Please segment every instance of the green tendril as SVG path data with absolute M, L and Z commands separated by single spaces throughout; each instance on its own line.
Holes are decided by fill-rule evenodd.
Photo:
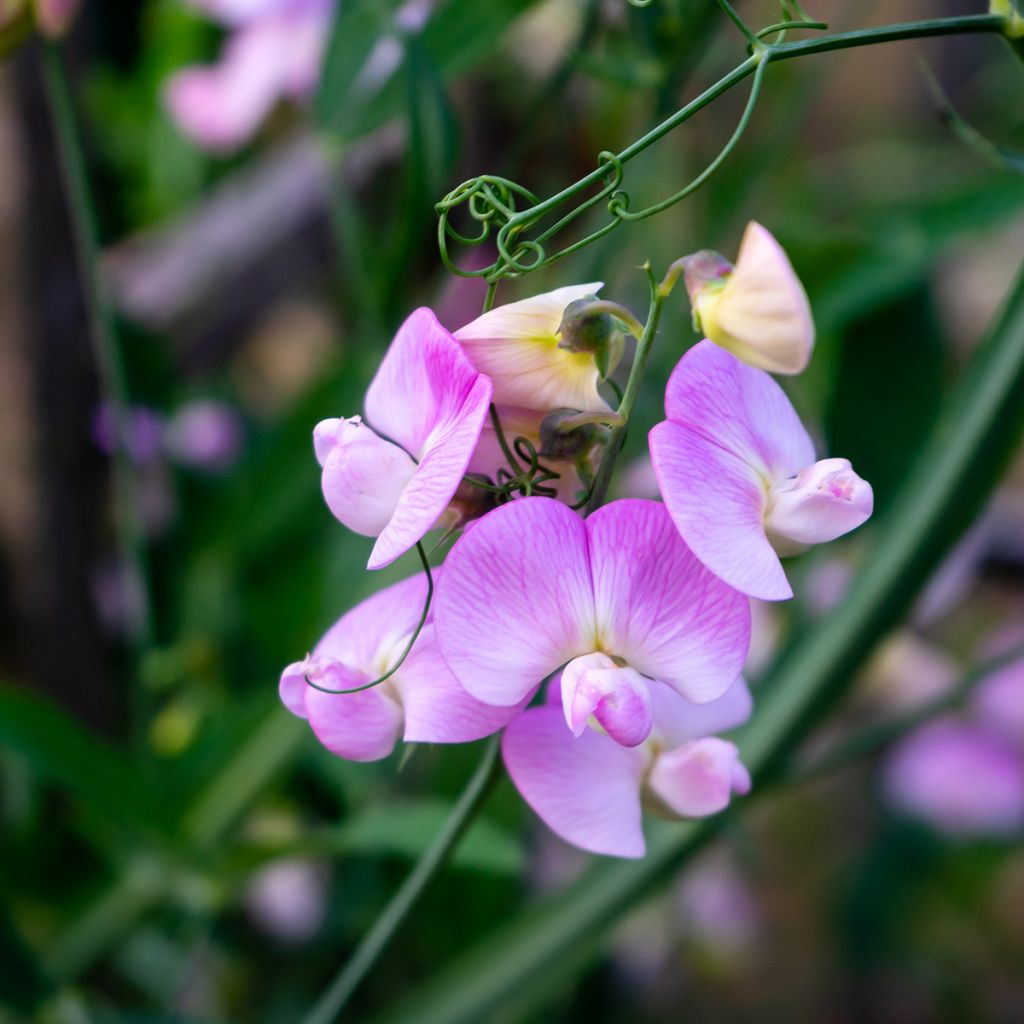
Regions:
M 422 612 L 414 631 L 396 662 L 385 674 L 370 682 L 353 688 L 337 690 L 324 687 L 312 682 L 307 675 L 304 675 L 305 682 L 314 689 L 326 694 L 337 695 L 346 695 L 361 692 L 380 685 L 392 677 L 401 667 L 410 653 L 425 625 L 430 611 L 434 590 L 434 581 L 428 557 L 421 541 L 417 541 L 416 548 L 421 560 L 427 581 L 427 591 Z

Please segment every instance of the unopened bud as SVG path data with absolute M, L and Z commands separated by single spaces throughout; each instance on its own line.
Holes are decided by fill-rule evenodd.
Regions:
M 544 416 L 540 429 L 540 448 L 538 454 L 544 459 L 575 460 L 595 444 L 597 426 L 592 422 L 578 423 L 581 414 L 578 410 L 566 409 L 556 409 Z
M 570 303 L 565 309 L 558 330 L 560 348 L 575 352 L 587 352 L 596 354 L 606 348 L 616 330 L 613 319 L 608 313 L 601 310 L 595 311 L 592 307 L 600 301 L 596 295 L 587 295 Z

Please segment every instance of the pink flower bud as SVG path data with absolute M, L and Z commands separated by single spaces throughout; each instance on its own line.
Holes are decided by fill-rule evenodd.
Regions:
M 833 458 L 819 461 L 801 471 L 794 477 L 775 483 L 768 492 L 765 525 L 766 534 L 778 553 L 784 555 L 796 553 L 805 546 L 830 541 L 858 527 L 870 517 L 873 507 L 873 494 L 871 486 L 854 472 L 847 459 Z
M 319 424 L 314 430 L 314 445 L 318 459 L 323 467 L 322 488 L 325 500 L 332 513 L 348 528 L 365 536 L 377 537 L 390 522 L 403 492 L 417 470 L 416 463 L 402 448 L 380 437 L 357 416 L 346 420 L 327 420 Z

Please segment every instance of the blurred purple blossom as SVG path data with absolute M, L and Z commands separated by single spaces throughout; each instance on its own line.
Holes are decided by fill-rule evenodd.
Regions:
M 244 442 L 243 428 L 239 414 L 227 404 L 209 399 L 198 399 L 181 406 L 167 422 L 164 434 L 164 449 L 169 459 L 182 466 L 209 472 L 220 472 L 230 467 L 238 458 Z

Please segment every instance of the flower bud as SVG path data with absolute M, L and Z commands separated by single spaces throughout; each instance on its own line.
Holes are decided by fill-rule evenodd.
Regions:
M 636 670 L 619 665 L 605 654 L 598 652 L 573 659 L 563 671 L 561 685 L 562 702 L 566 721 L 574 735 L 580 736 L 587 727 L 588 720 L 592 714 L 610 737 L 623 746 L 634 747 L 646 740 L 652 728 L 652 707 L 648 684 Z
M 416 463 L 402 448 L 380 437 L 357 416 L 346 420 L 334 419 L 321 422 L 314 431 L 314 445 L 318 460 L 323 467 L 322 488 L 326 502 L 332 513 L 349 529 L 366 536 L 378 536 L 389 523 L 404 490 L 416 471 Z
M 735 266 L 719 254 L 707 249 L 683 259 L 685 278 L 696 325 L 708 339 L 726 349 L 748 364 L 774 373 L 797 374 L 807 366 L 814 344 L 814 326 L 806 294 L 785 253 L 771 234 L 759 224 L 750 221 L 744 234 Z
M 648 807 L 669 817 L 702 817 L 716 813 L 728 806 L 732 793 L 745 794 L 751 789 L 750 775 L 740 760 L 738 748 L 730 742 L 714 736 L 686 742 L 680 747 L 661 753 L 656 757 L 647 781 Z
M 822 460 L 802 470 L 794 477 L 775 483 L 768 493 L 765 525 L 766 535 L 779 555 L 795 554 L 808 545 L 830 541 L 858 527 L 870 517 L 873 507 L 873 494 L 871 486 L 854 472 L 849 460 L 835 458 Z
M 567 409 L 557 409 L 547 414 L 541 423 L 540 430 L 540 445 L 539 454 L 542 458 L 562 460 L 574 460 L 592 448 L 596 439 L 597 424 L 589 422 L 567 429 L 561 429 L 571 420 L 576 419 L 581 415 L 577 410 Z

